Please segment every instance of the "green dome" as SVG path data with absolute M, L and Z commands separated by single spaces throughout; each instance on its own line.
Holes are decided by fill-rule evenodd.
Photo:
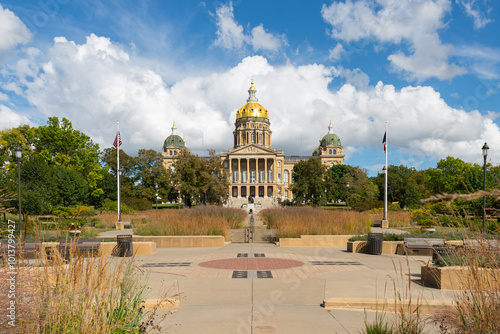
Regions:
M 320 156 L 320 150 L 318 146 L 314 151 L 313 150 L 312 156 Z
M 167 137 L 164 143 L 164 147 L 174 146 L 175 147 L 183 148 L 185 147 L 185 143 L 183 139 L 178 135 L 171 135 Z
M 322 138 L 320 142 L 322 147 L 329 145 L 333 145 L 342 146 L 342 144 L 340 138 L 336 135 L 337 134 L 329 133 Z

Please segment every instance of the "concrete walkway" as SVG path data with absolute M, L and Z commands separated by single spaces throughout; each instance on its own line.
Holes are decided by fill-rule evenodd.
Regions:
M 149 273 L 150 298 L 157 298 L 166 290 L 169 295 L 179 294 L 180 306 L 162 322 L 163 332 L 175 333 L 359 333 L 364 327 L 365 318 L 369 323 L 375 319 L 376 312 L 342 307 L 324 308 L 322 303 L 336 299 L 344 300 L 386 298 L 393 299 L 399 293 L 404 298 L 410 296 L 415 300 L 419 298 L 426 300 L 449 301 L 453 299 L 453 292 L 424 287 L 419 282 L 421 264 L 429 261 L 430 257 L 386 255 L 372 255 L 348 252 L 340 248 L 281 248 L 273 244 L 229 244 L 221 248 L 192 248 L 158 249 L 154 255 L 137 255 L 134 260 L 138 268 Z M 259 258 L 268 259 L 259 264 L 265 266 L 260 270 L 254 267 L 242 271 L 240 267 L 231 268 L 232 264 L 240 266 L 246 261 L 234 260 L 246 256 L 250 263 L 259 263 Z M 280 258 L 296 261 L 297 265 L 278 267 L 285 261 Z M 434 331 L 432 325 L 427 325 L 429 332 Z M 385 318 L 391 322 L 392 313 Z

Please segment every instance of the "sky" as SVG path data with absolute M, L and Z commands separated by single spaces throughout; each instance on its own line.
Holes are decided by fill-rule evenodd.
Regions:
M 34 126 L 44 125 L 50 116 L 67 117 L 75 128 L 90 136 L 102 149 L 112 147 L 119 119 L 123 150 L 133 156 L 140 148 L 160 150 L 174 122 L 190 150 L 201 156 L 207 156 L 207 149 L 226 150 L 232 147 L 236 110 L 245 103 L 252 78 L 260 103 L 269 111 L 273 146 L 289 155 L 310 155 L 332 122 L 334 131 L 342 140 L 346 164 L 363 167 L 371 177 L 380 172 L 385 163 L 382 141 L 387 124 L 388 163 L 423 169 L 435 167 L 438 160 L 451 156 L 472 163 L 483 163 L 481 148 L 486 141 L 489 146 L 488 162 L 497 165 L 500 160 L 499 112 L 500 108 L 500 4 L 492 0 L 435 0 L 251 1 L 245 0 L 223 1 L 123 0 L 97 1 L 53 0 L 0 0 L 0 130 L 27 124 Z

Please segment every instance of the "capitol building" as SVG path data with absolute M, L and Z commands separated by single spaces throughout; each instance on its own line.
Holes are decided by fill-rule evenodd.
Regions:
M 233 147 L 220 153 L 224 174 L 229 176 L 229 187 L 228 192 L 231 202 L 244 202 L 250 196 L 262 202 L 267 202 L 277 200 L 293 200 L 293 195 L 290 189 L 293 180 L 292 175 L 294 165 L 303 160 L 308 160 L 311 156 L 286 156 L 285 152 L 272 147 L 272 136 L 271 125 L 269 116 L 270 112 L 258 102 L 256 95 L 257 91 L 252 82 L 248 92 L 249 96 L 244 105 L 237 110 L 236 114 L 235 127 L 233 133 Z M 330 121 L 327 134 L 320 139 L 319 145 L 312 153 L 312 157 L 320 159 L 321 163 L 330 167 L 334 165 L 344 163 L 343 147 L 340 138 L 333 131 L 333 127 Z M 163 147 L 163 163 L 166 168 L 170 168 L 181 150 L 188 150 L 185 144 L 185 140 L 178 135 L 176 127 L 174 122 L 171 135 L 166 138 Z

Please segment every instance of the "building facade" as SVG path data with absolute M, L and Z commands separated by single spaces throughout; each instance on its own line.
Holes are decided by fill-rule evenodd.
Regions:
M 311 157 L 286 156 L 284 151 L 272 147 L 272 134 L 268 110 L 259 103 L 256 95 L 257 91 L 252 82 L 248 92 L 249 96 L 244 105 L 237 110 L 236 115 L 235 128 L 233 132 L 233 147 L 220 153 L 223 171 L 229 176 L 229 185 L 228 194 L 231 200 L 246 199 L 251 196 L 260 200 L 274 201 L 279 200 L 293 200 L 293 195 L 291 189 L 293 168 L 299 161 L 308 159 Z M 312 156 L 321 160 L 324 165 L 331 166 L 344 163 L 343 147 L 340 138 L 333 131 L 333 127 L 330 121 L 328 134 L 320 138 L 320 144 L 313 152 Z M 164 167 L 169 168 L 174 162 L 179 150 L 186 149 L 185 142 L 181 137 L 176 134 L 175 123 L 171 135 L 164 141 L 163 149 Z

